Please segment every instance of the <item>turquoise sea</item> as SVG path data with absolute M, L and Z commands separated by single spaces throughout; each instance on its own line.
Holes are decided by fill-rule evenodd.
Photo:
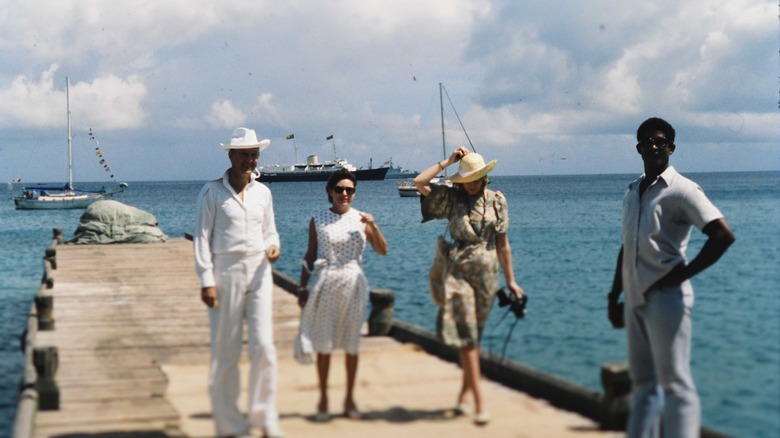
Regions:
M 506 352 L 510 358 L 600 391 L 599 368 L 602 363 L 626 360 L 624 332 L 612 329 L 606 318 L 606 300 L 619 247 L 621 199 L 627 185 L 637 175 L 585 175 L 581 176 L 496 176 L 490 186 L 506 194 L 510 211 L 510 236 L 517 275 L 530 298 L 528 316 L 517 325 Z M 699 183 L 726 216 L 738 239 L 719 263 L 695 278 L 693 369 L 703 406 L 703 423 L 709 427 L 739 437 L 776 437 L 780 435 L 780 212 L 780 172 L 687 174 Z M 62 228 L 67 239 L 75 231 L 81 211 L 14 211 L 10 189 L 0 187 L 0 416 L 0 436 L 10 435 L 21 368 L 19 338 L 42 272 L 42 258 L 54 227 Z M 427 272 L 433 257 L 435 236 L 444 230 L 444 222 L 420 223 L 419 200 L 399 197 L 393 180 L 359 182 L 354 207 L 372 213 L 388 239 L 391 251 L 383 258 L 368 250 L 363 261 L 372 288 L 390 288 L 396 292 L 396 318 L 433 330 L 435 311 L 427 292 Z M 276 216 L 282 239 L 282 257 L 275 268 L 297 279 L 306 244 L 308 221 L 312 213 L 328 207 L 323 183 L 272 183 Z M 155 214 L 164 233 L 179 238 L 193 227 L 195 198 L 203 182 L 131 182 L 129 189 L 114 199 Z M 496 325 L 504 309 L 493 309 L 483 346 L 500 353 L 509 322 Z M 692 257 L 704 241 L 696 230 L 688 253 Z

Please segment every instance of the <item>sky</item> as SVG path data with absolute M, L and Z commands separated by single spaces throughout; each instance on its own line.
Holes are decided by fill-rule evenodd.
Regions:
M 419 171 L 443 158 L 440 83 L 444 86 L 445 149 L 447 153 L 470 142 L 488 160 L 499 159 L 496 175 L 524 175 L 642 173 L 642 163 L 636 151 L 635 128 L 648 117 L 662 117 L 675 126 L 677 137 L 672 163 L 681 173 L 780 170 L 780 75 L 778 5 L 775 0 L 604 1 L 422 0 L 232 0 L 226 3 L 201 0 L 71 0 L 66 2 L 0 0 L 0 181 L 49 182 L 67 181 L 66 75 L 69 79 L 75 181 L 133 181 L 208 180 L 219 176 L 230 163 L 219 144 L 229 142 L 234 127 L 249 127 L 272 142 L 261 158 L 267 164 L 286 164 L 316 154 L 321 162 L 338 155 L 359 167 L 378 166 L 385 162 Z

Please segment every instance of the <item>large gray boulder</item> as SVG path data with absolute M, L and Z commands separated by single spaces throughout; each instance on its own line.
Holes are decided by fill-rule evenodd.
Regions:
M 164 242 L 169 238 L 160 230 L 155 216 L 143 210 L 111 200 L 100 200 L 87 207 L 80 219 L 80 223 L 75 232 L 74 237 L 69 243 L 85 244 L 90 243 L 108 244 L 113 243 L 153 243 Z

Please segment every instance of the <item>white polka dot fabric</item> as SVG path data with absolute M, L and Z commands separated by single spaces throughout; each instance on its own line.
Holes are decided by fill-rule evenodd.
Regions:
M 357 210 L 351 209 L 341 216 L 327 209 L 313 216 L 317 234 L 318 254 L 316 279 L 303 312 L 301 332 L 311 340 L 315 352 L 328 354 L 337 349 L 342 349 L 351 354 L 358 354 L 360 339 L 360 330 L 365 318 L 368 295 L 368 284 L 361 265 L 362 254 L 366 244 L 365 227 Z

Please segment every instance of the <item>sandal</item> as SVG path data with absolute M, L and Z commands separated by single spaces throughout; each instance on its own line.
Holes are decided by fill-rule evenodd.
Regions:
M 326 411 L 318 411 L 314 416 L 313 418 L 315 422 L 326 422 L 331 420 L 331 418 L 330 414 Z
M 478 413 L 474 418 L 474 424 L 478 426 L 484 426 L 488 424 L 490 420 L 490 418 L 489 414 L 482 412 L 484 413 Z
M 362 413 L 355 408 L 350 408 L 352 409 L 346 409 L 344 413 L 344 416 L 349 419 L 358 420 L 362 419 L 363 417 Z

